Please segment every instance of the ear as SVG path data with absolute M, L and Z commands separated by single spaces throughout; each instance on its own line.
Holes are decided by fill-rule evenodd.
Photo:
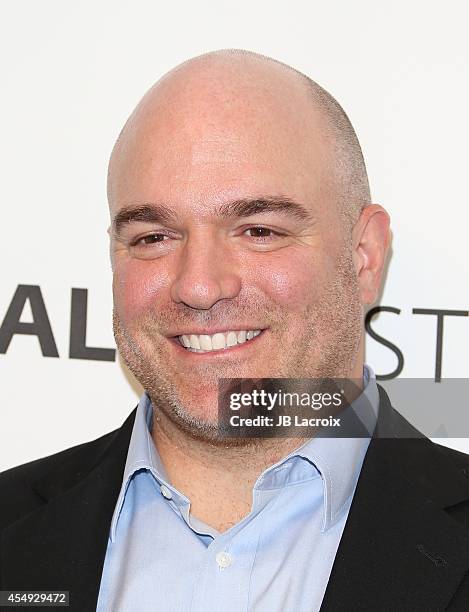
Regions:
M 352 230 L 353 259 L 361 292 L 361 300 L 363 304 L 371 304 L 376 300 L 380 286 L 390 240 L 390 218 L 387 212 L 380 206 L 376 204 L 371 204 L 364 207 L 357 222 Z

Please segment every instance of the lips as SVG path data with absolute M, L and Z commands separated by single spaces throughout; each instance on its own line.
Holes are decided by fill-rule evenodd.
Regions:
M 254 330 L 242 330 L 219 332 L 211 335 L 205 334 L 187 334 L 176 336 L 181 345 L 189 351 L 201 353 L 227 349 L 248 342 L 260 334 L 262 330 L 258 329 Z

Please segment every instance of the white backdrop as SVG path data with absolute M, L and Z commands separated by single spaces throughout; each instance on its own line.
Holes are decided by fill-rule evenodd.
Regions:
M 386 312 L 373 319 L 373 329 L 399 347 L 405 359 L 401 377 L 433 378 L 435 371 L 436 317 L 412 314 L 414 308 L 469 311 L 469 294 L 467 144 L 469 140 L 469 103 L 467 26 L 469 13 L 465 0 L 448 4 L 425 0 L 382 2 L 371 0 L 321 2 L 314 0 L 281 2 L 261 0 L 163 2 L 35 0 L 4 3 L 0 28 L 2 95 L 0 99 L 1 241 L 0 324 L 19 285 L 39 286 L 60 357 L 44 357 L 36 335 L 16 334 L 0 357 L 0 470 L 97 437 L 119 426 L 135 404 L 139 391 L 119 362 L 69 358 L 71 288 L 88 289 L 87 346 L 113 348 L 111 278 L 106 230 L 108 221 L 105 193 L 106 164 L 114 141 L 128 114 L 149 86 L 167 70 L 187 58 L 216 48 L 239 47 L 270 55 L 300 69 L 328 89 L 344 106 L 357 130 L 367 162 L 374 200 L 387 208 L 392 217 L 393 251 L 380 304 L 399 309 L 401 314 Z M 469 316 L 445 317 L 441 377 L 469 378 Z M 366 359 L 380 375 L 396 369 L 396 354 L 369 337 Z M 469 438 L 441 441 L 469 452 Z M 20 321 L 32 322 L 32 313 L 27 301 Z

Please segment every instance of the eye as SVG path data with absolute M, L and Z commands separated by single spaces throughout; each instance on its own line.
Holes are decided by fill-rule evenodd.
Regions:
M 162 242 L 169 238 L 167 235 L 160 233 L 153 233 L 139 238 L 132 243 L 132 246 L 140 246 L 149 245 Z
M 270 236 L 271 232 L 271 230 L 267 228 L 263 227 L 253 227 L 246 230 L 248 231 L 250 236 L 255 237 L 265 237 Z
M 131 256 L 140 259 L 154 259 L 167 254 L 175 247 L 177 236 L 172 235 L 169 231 L 163 230 L 156 230 L 143 235 L 142 234 L 133 238 L 128 244 L 128 248 Z
M 260 226 L 257 226 L 246 229 L 244 233 L 248 232 L 249 237 L 260 238 L 269 238 L 280 235 L 278 232 L 275 232 L 271 229 L 266 227 Z

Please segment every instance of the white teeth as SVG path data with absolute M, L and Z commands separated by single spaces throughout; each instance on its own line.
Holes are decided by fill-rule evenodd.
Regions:
M 198 335 L 194 334 L 179 336 L 179 340 L 182 346 L 193 352 L 209 352 L 213 350 L 221 350 L 244 343 L 252 339 L 260 334 L 262 330 L 242 330 L 240 331 L 230 331 L 223 333 L 219 332 L 212 335 L 202 334 Z
M 201 335 L 199 336 L 200 342 L 200 348 L 203 350 L 207 351 L 211 351 L 213 347 L 212 346 L 212 341 L 210 336 L 208 335 Z
M 225 334 L 221 333 L 217 333 L 212 336 L 211 342 L 213 350 L 217 350 L 226 348 Z
M 246 340 L 246 331 L 243 330 L 238 332 L 237 339 L 238 343 L 244 343 Z
M 189 338 L 185 335 L 182 335 L 181 337 L 181 341 L 184 347 L 189 348 L 191 345 Z
M 199 349 L 201 348 L 200 346 L 199 337 L 196 335 L 192 334 L 189 338 L 190 340 L 190 344 L 191 348 L 195 349 Z
M 226 344 L 228 347 L 233 346 L 234 346 L 238 343 L 238 339 L 236 333 L 231 331 L 227 333 Z

